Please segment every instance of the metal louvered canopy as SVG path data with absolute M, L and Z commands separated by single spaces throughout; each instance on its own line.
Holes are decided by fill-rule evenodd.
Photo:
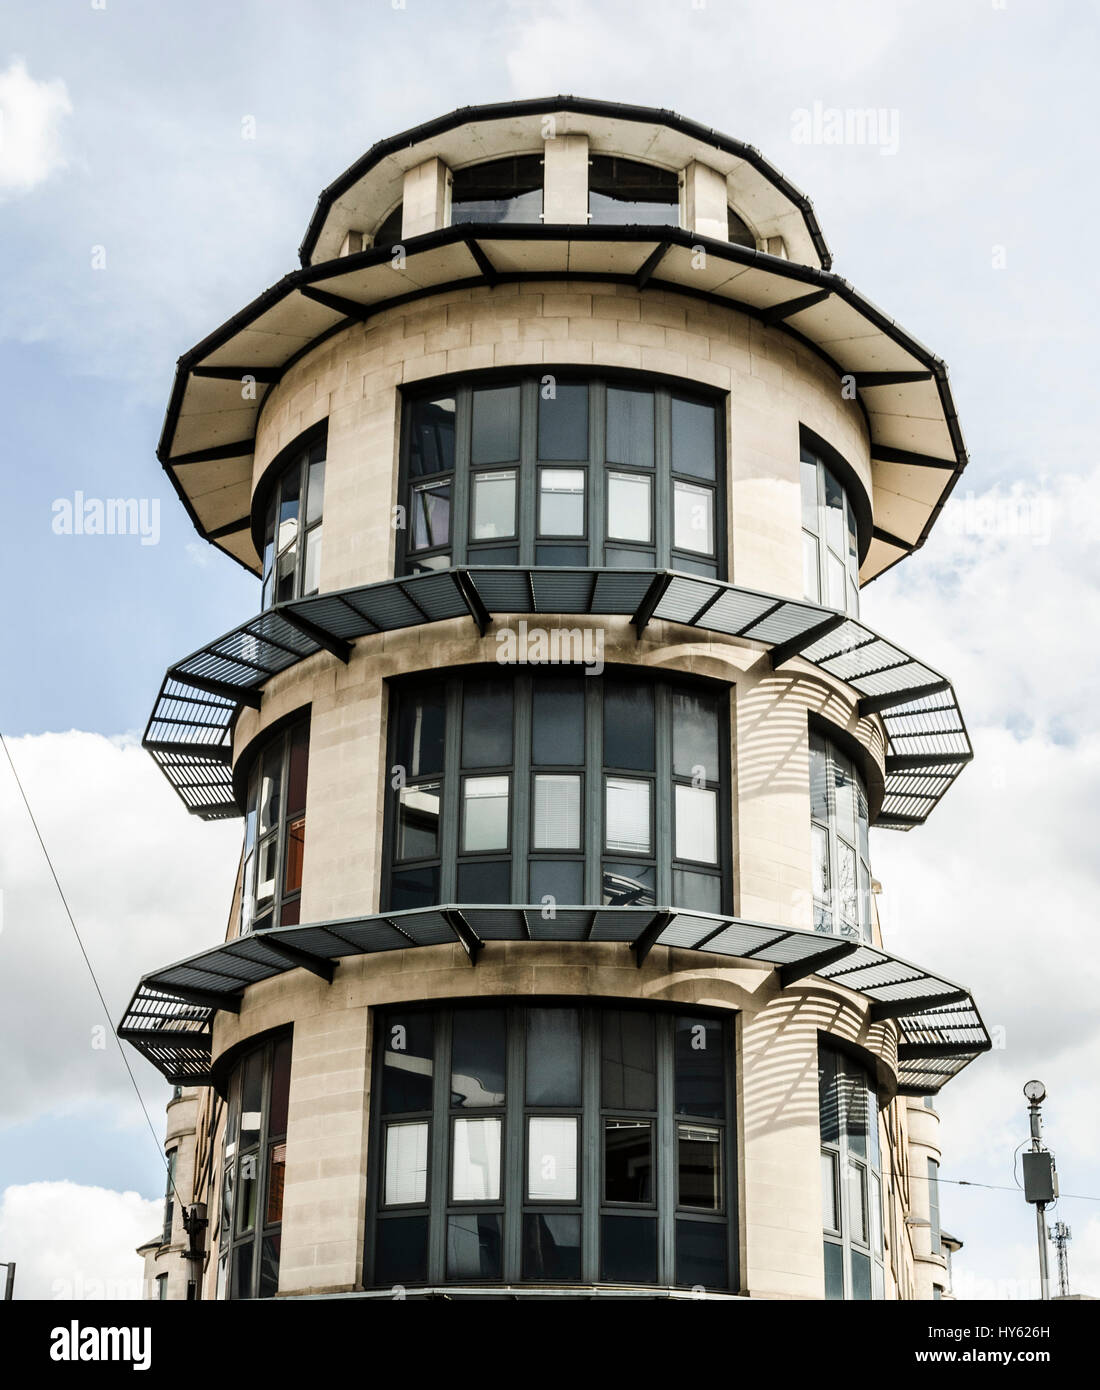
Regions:
M 534 941 L 623 943 L 631 947 L 640 966 L 655 945 L 694 950 L 773 966 L 784 988 L 812 975 L 854 991 L 871 1003 L 871 1020 L 894 1019 L 898 1027 L 898 1085 L 904 1094 L 932 1094 L 992 1043 L 972 998 L 962 987 L 869 945 L 829 935 L 672 908 L 564 906 L 548 919 L 540 906 L 447 905 L 273 930 L 237 938 L 144 976 L 117 1030 L 174 1084 L 204 1084 L 210 1081 L 212 1018 L 217 1009 L 238 1011 L 245 988 L 301 966 L 331 981 L 334 961 L 350 956 L 445 944 L 461 944 L 474 964 L 486 943 Z
M 347 661 L 354 640 L 380 633 L 469 615 L 483 634 L 495 614 L 551 613 L 596 616 L 630 616 L 639 635 L 654 618 L 767 645 L 775 669 L 798 656 L 854 689 L 860 697 L 860 715 L 880 714 L 887 732 L 886 789 L 876 826 L 903 831 L 923 822 L 973 753 L 955 693 L 945 677 L 858 621 L 804 600 L 788 599 L 674 571 L 646 569 L 471 567 L 433 572 L 289 601 L 253 618 L 173 666 L 166 675 L 143 741 L 191 812 L 210 820 L 236 815 L 230 771 L 230 730 L 240 703 L 258 706 L 268 679 L 324 649 Z

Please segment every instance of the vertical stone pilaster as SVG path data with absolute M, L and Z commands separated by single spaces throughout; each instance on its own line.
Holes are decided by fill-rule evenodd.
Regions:
M 543 222 L 586 226 L 588 218 L 588 138 L 585 134 L 557 135 L 544 141 L 544 199 Z
M 692 161 L 683 173 L 682 212 L 685 226 L 700 235 L 721 240 L 728 240 L 727 199 L 726 179 L 719 172 L 698 161 Z
M 439 158 L 432 158 L 406 172 L 404 178 L 402 224 L 402 237 L 407 238 L 440 229 L 448 224 L 450 213 L 450 184 L 449 171 Z

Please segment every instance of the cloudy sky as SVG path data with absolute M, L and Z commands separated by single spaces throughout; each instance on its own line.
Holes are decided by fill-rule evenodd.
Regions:
M 256 609 L 257 585 L 198 540 L 153 457 L 175 357 L 290 268 L 318 191 L 377 139 L 460 105 L 565 92 L 671 108 L 756 145 L 812 198 L 841 273 L 947 361 L 972 460 L 953 507 L 922 552 L 865 592 L 864 617 L 955 679 L 978 755 L 927 826 L 905 836 L 874 832 L 872 854 L 890 946 L 971 986 L 1001 1045 L 944 1092 L 943 1224 L 967 1242 L 955 1266 L 961 1296 L 1034 1297 L 1034 1220 L 1013 1184 L 1013 1151 L 1027 1135 L 1021 1084 L 1034 1075 L 1048 1083 L 1047 1130 L 1065 1193 L 1055 1215 L 1071 1224 L 1074 1289 L 1100 1294 L 1100 1031 L 1096 904 L 1100 894 L 1100 735 L 1096 728 L 1100 604 L 1095 330 L 1097 189 L 1088 173 L 1098 20 L 1090 7 L 1048 0 L 512 0 L 240 0 L 230 7 L 211 0 L 7 0 L 0 43 L 0 403 L 5 424 L 0 489 L 4 656 L 0 671 L 0 719 L 116 1020 L 140 972 L 221 938 L 240 830 L 190 820 L 137 742 L 165 666 Z M 0 765 L 0 1259 L 18 1259 L 22 1297 L 137 1292 L 135 1246 L 157 1229 L 164 1174 L 7 769 Z M 77 494 L 160 502 L 157 541 L 53 534 L 53 503 Z M 884 110 L 897 148 L 804 143 L 798 113 L 815 107 Z M 132 1056 L 158 1128 L 166 1092 L 156 1073 Z

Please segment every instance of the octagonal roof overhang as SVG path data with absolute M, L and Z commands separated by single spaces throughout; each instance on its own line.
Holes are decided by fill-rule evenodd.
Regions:
M 453 288 L 563 278 L 658 288 L 730 307 L 791 335 L 811 348 L 852 385 L 866 419 L 870 440 L 874 528 L 859 574 L 865 584 L 922 544 L 967 460 L 944 364 L 837 275 L 676 228 L 468 224 L 408 239 L 404 265 L 396 268 L 388 249 L 373 249 L 290 273 L 180 359 L 157 454 L 199 532 L 255 573 L 260 565 L 250 527 L 255 432 L 265 396 L 297 360 L 326 338 L 393 307 Z M 246 376 L 256 384 L 253 392 L 241 391 Z M 705 265 L 694 249 L 705 247 Z
M 213 1018 L 217 1009 L 238 1012 L 246 988 L 301 967 L 331 983 L 341 958 L 436 945 L 461 945 L 474 965 L 486 943 L 536 941 L 628 944 L 639 967 L 655 945 L 690 950 L 775 969 L 781 989 L 815 976 L 829 984 L 842 986 L 869 1002 L 871 1022 L 894 1019 L 898 1030 L 898 1087 L 901 1094 L 931 1095 L 992 1043 L 974 1001 L 964 988 L 867 943 L 726 916 L 659 907 L 562 906 L 548 919 L 541 906 L 450 905 L 269 930 L 233 939 L 143 976 L 117 1031 L 175 1084 L 210 1084 Z
M 678 172 L 697 159 L 725 177 L 731 206 L 750 221 L 760 236 L 782 236 L 792 260 L 828 269 L 832 259 L 810 200 L 754 147 L 667 110 L 565 95 L 500 103 L 464 107 L 379 142 L 321 192 L 298 253 L 303 266 L 337 257 L 348 230 L 372 230 L 402 198 L 405 172 L 434 157 L 452 169 L 540 150 L 547 136 L 546 120 L 552 116 L 554 135 L 585 134 L 591 153 L 623 156 Z

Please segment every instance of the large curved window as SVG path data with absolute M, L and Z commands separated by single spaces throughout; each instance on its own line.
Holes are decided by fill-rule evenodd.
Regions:
M 638 567 L 666 566 L 718 578 L 725 577 L 723 416 L 714 398 L 631 383 L 546 377 L 451 389 L 410 399 L 405 409 L 402 474 L 405 520 L 398 551 L 398 573 L 413 573 L 457 564 Z
M 801 455 L 802 526 L 804 597 L 855 617 L 859 614 L 859 571 L 858 538 L 855 514 L 845 490 L 826 466 L 813 452 L 803 447 Z
M 674 905 L 716 913 L 729 910 L 728 699 L 710 687 L 612 675 L 596 680 L 550 668 L 544 674 L 473 677 L 394 685 L 390 698 L 390 791 L 383 907 L 402 909 L 447 902 L 540 904 L 548 912 L 557 904 Z
M 220 1212 L 217 1222 L 218 1255 L 216 1297 L 238 1299 L 275 1297 L 278 1285 L 292 1039 L 286 1035 L 255 1048 L 237 1062 L 229 1079 L 227 1113 L 223 1152 Z
M 540 223 L 543 206 L 543 164 L 540 155 L 522 155 L 491 161 L 454 171 L 451 193 L 451 220 L 453 225 L 472 223 Z
M 589 162 L 589 220 L 592 225 L 662 225 L 679 226 L 679 179 L 675 172 L 616 156 L 593 155 Z
M 290 461 L 282 470 L 272 488 L 266 512 L 263 552 L 262 607 L 266 609 L 275 603 L 316 593 L 319 587 L 326 446 L 323 439 L 295 451 Z
M 308 766 L 309 722 L 304 719 L 276 735 L 257 756 L 248 779 L 239 930 L 241 934 L 274 926 L 296 925 L 299 921 L 304 851 L 306 791 Z
M 852 760 L 814 729 L 810 735 L 811 824 L 813 867 L 814 930 L 867 941 L 871 939 L 868 799 L 863 779 Z
M 732 243 L 752 249 L 756 249 L 756 238 L 745 222 L 732 207 L 727 207 L 727 238 Z
M 378 227 L 373 238 L 373 245 L 377 248 L 381 247 L 392 248 L 401 241 L 403 217 L 403 202 L 399 202 Z
M 872 1076 L 846 1054 L 826 1046 L 819 1047 L 819 1091 L 825 1283 L 825 1299 L 871 1300 L 884 1298 L 884 1264 L 882 1182 L 877 1090 Z
M 735 1241 L 729 1237 L 729 1212 L 735 1208 L 732 1041 L 729 1026 L 715 1015 L 625 1008 L 509 1004 L 426 1010 L 390 1009 L 378 1019 L 372 1096 L 372 1164 L 365 1283 L 371 1286 L 488 1282 L 661 1284 L 722 1290 L 735 1288 Z

